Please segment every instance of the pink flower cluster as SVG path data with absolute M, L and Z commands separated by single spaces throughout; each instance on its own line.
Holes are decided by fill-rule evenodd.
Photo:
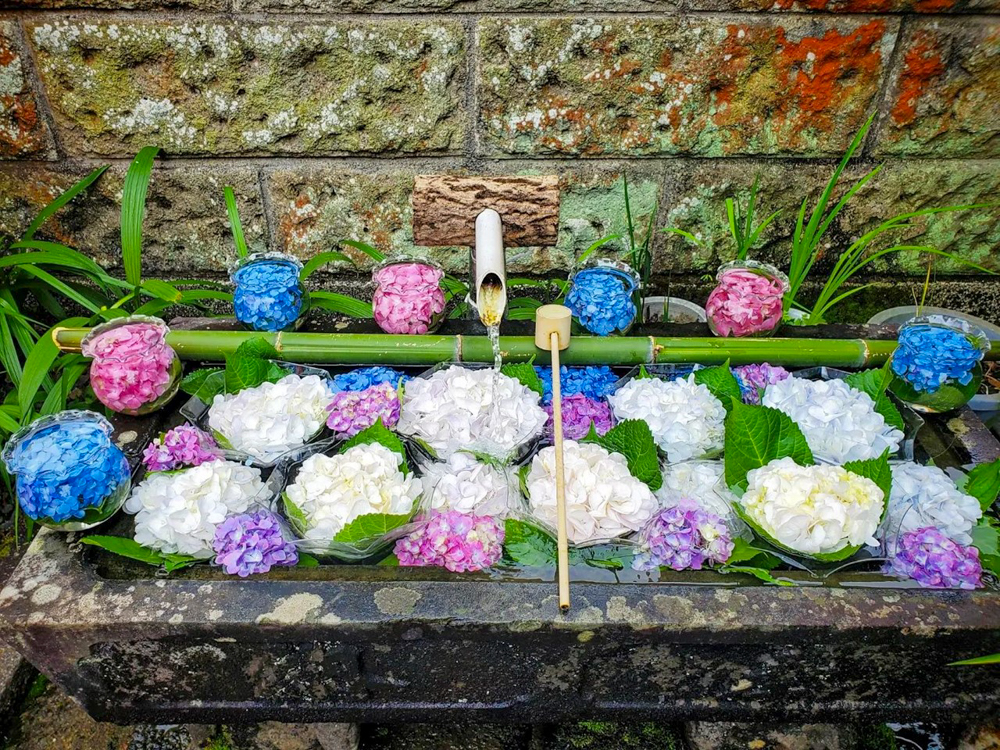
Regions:
M 327 425 L 339 439 L 345 439 L 353 436 L 373 425 L 381 418 L 384 426 L 390 428 L 395 427 L 400 415 L 400 402 L 397 390 L 391 383 L 380 383 L 360 391 L 342 391 L 334 395 L 333 400 L 326 408 L 331 412 L 327 420 Z
M 417 529 L 396 542 L 395 553 L 401 566 L 439 566 L 453 572 L 471 572 L 486 569 L 496 564 L 501 559 L 504 536 L 503 523 L 491 517 L 465 514 L 456 511 L 434 512 L 423 519 Z
M 184 467 L 194 467 L 222 456 L 221 452 L 211 435 L 191 425 L 181 425 L 168 431 L 152 441 L 144 450 L 143 461 L 149 472 L 170 471 Z
M 604 400 L 594 400 L 582 394 L 573 394 L 562 399 L 562 414 L 564 439 L 579 440 L 586 437 L 593 425 L 599 435 L 604 435 L 612 428 L 612 414 L 610 406 Z M 553 407 L 551 403 L 543 407 L 550 417 L 546 425 L 547 433 L 551 439 L 553 432 Z
M 710 295 L 706 305 L 706 313 L 713 331 L 723 337 L 741 337 L 767 334 L 777 327 L 782 319 L 784 286 L 780 279 L 749 270 L 736 268 L 720 275 L 717 286 Z
M 386 266 L 376 271 L 372 276 L 376 286 L 373 298 L 373 313 L 375 321 L 385 332 L 395 334 L 423 334 L 429 332 L 440 320 L 445 307 L 445 295 L 440 283 L 444 275 L 443 271 L 427 264 L 416 262 L 404 262 Z
M 84 345 L 83 354 L 94 359 L 90 368 L 90 382 L 96 396 L 105 405 L 116 412 L 135 413 L 145 405 L 155 402 L 166 392 L 177 373 L 173 372 L 177 356 L 165 341 L 166 327 L 152 323 L 130 323 L 99 334 Z

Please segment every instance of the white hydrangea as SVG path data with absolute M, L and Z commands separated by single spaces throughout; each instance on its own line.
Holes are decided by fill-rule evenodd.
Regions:
M 329 456 L 321 453 L 312 455 L 303 462 L 294 480 L 285 490 L 287 497 L 304 515 L 307 521 L 304 538 L 320 543 L 324 548 L 348 524 L 360 516 L 368 514 L 408 514 L 422 491 L 421 480 L 413 474 L 406 475 L 400 468 L 400 454 L 378 443 L 357 445 L 339 454 Z
M 663 484 L 655 494 L 662 508 L 671 507 L 677 504 L 681 498 L 688 498 L 694 501 L 703 509 L 729 521 L 734 521 L 734 512 L 732 506 L 736 499 L 723 481 L 724 465 L 722 461 L 687 461 L 666 466 L 663 472 Z
M 823 554 L 837 552 L 848 546 L 877 543 L 874 538 L 884 508 L 884 494 L 873 481 L 847 471 L 840 466 L 822 465 L 802 467 L 786 456 L 748 473 L 748 489 L 739 502 L 749 517 L 765 532 L 787 548 L 808 555 Z
M 515 379 L 492 369 L 473 369 L 454 366 L 433 373 L 430 377 L 412 379 L 406 383 L 397 430 L 401 434 L 423 440 L 443 459 L 460 450 L 474 450 L 505 460 L 520 446 L 542 433 L 547 420 L 547 414 L 539 405 L 539 395 Z
M 153 473 L 135 487 L 125 505 L 126 511 L 136 515 L 134 540 L 141 545 L 164 553 L 189 555 L 201 558 L 211 558 L 216 526 L 229 515 L 245 512 L 265 489 L 260 470 L 229 461 L 214 460 L 174 473 Z
M 791 377 L 766 387 L 762 401 L 763 405 L 780 410 L 799 425 L 816 460 L 822 462 L 841 464 L 851 461 L 878 458 L 887 448 L 894 455 L 904 438 L 903 432 L 885 423 L 884 417 L 875 410 L 875 403 L 869 395 L 850 386 L 842 380 L 814 381 L 801 378 Z
M 657 509 L 656 499 L 646 484 L 631 475 L 624 456 L 609 451 L 599 445 L 566 440 L 564 444 L 564 461 L 568 538 L 575 544 L 611 539 L 637 531 L 650 519 Z M 530 510 L 539 520 L 553 528 L 557 527 L 557 514 L 555 480 L 555 447 L 542 448 L 533 460 L 526 481 Z
M 902 533 L 926 527 L 934 527 L 959 544 L 968 545 L 972 542 L 970 531 L 982 515 L 981 505 L 977 499 L 959 490 L 949 476 L 938 467 L 921 465 L 911 462 L 892 465 L 892 484 L 887 515 L 884 525 L 886 535 L 890 540 Z
M 270 461 L 293 449 L 304 445 L 322 429 L 328 416 L 327 407 L 334 398 L 325 381 L 316 375 L 302 376 L 291 374 L 274 383 L 267 382 L 255 387 L 245 389 L 235 394 L 216 395 L 209 411 L 209 426 L 223 437 L 235 450 L 264 461 Z
M 432 509 L 452 510 L 467 514 L 504 518 L 508 516 L 513 502 L 518 495 L 518 490 L 511 474 L 480 461 L 468 452 L 457 451 L 441 462 L 429 462 L 421 466 L 423 487 Z
M 724 406 L 706 386 L 695 382 L 694 375 L 669 381 L 653 378 L 632 379 L 608 398 L 617 420 L 640 419 L 648 423 L 657 444 L 667 455 L 667 460 L 672 463 L 713 454 L 721 451 L 724 445 L 724 424 L 726 413 Z

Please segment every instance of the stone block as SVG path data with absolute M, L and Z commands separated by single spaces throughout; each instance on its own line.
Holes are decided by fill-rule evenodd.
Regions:
M 481 62 L 480 123 L 487 146 L 497 154 L 571 154 L 588 156 L 678 154 L 725 156 L 742 154 L 827 155 L 842 151 L 862 124 L 881 87 L 899 23 L 888 18 L 757 18 L 671 17 L 667 18 L 491 18 L 479 23 L 479 53 Z
M 824 724 L 807 724 L 795 726 L 784 726 L 776 724 L 756 724 L 729 722 L 690 722 L 685 725 L 685 737 L 691 750 L 784 750 L 854 750 L 858 745 L 857 729 L 850 725 Z
M 449 724 L 433 724 L 417 723 L 394 726 L 376 726 L 367 733 L 364 746 L 373 750 L 522 750 L 527 747 L 532 732 L 529 725 L 508 725 L 484 723 L 477 721 Z
M 0 0 L 0 8 L 30 9 L 102 9 L 125 10 L 166 9 L 189 10 L 225 10 L 227 6 L 227 0 Z
M 27 70 L 28 64 L 21 45 L 21 34 L 17 22 L 12 20 L 0 20 L 0 159 L 25 158 L 51 159 L 56 157 L 52 136 L 38 106 L 38 99 Z
M 1000 3 L 995 0 L 776 0 L 693 0 L 687 0 L 684 10 L 739 11 L 778 12 L 783 11 L 870 14 L 893 13 L 925 14 L 954 13 L 995 13 L 1000 11 Z
M 900 62 L 893 77 L 885 123 L 878 145 L 878 153 L 925 157 L 971 157 L 994 158 L 1000 156 L 1000 21 L 992 19 L 924 21 L 909 26 L 901 41 Z
M 206 155 L 383 153 L 388 152 L 444 152 L 460 146 L 464 119 L 461 91 L 464 72 L 464 29 L 455 21 L 355 21 L 328 24 L 155 21 L 42 20 L 27 25 L 64 145 L 70 153 L 126 156 L 152 142 L 176 154 Z
M 564 11 L 581 12 L 589 11 L 604 12 L 667 12 L 677 10 L 681 2 L 672 0 L 346 0 L 247 0 L 234 0 L 235 9 L 239 11 L 278 11 L 312 13 L 370 12 L 387 13 L 419 13 L 451 11 L 472 12 L 560 12 Z

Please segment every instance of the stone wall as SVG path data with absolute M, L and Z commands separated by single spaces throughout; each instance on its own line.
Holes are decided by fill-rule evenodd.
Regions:
M 166 277 L 220 274 L 234 254 L 222 200 L 222 186 L 235 186 L 248 241 L 308 257 L 351 237 L 391 250 L 410 250 L 412 240 L 410 195 L 414 173 L 558 173 L 562 179 L 561 230 L 556 248 L 511 250 L 511 267 L 523 273 L 562 273 L 594 238 L 625 227 L 619 176 L 628 172 L 637 220 L 694 231 L 703 241 L 697 248 L 679 237 L 656 233 L 656 273 L 677 282 L 696 282 L 730 254 L 723 200 L 761 175 L 761 208 L 782 211 L 759 254 L 781 263 L 800 200 L 817 197 L 837 157 L 872 112 L 877 118 L 851 176 L 882 162 L 885 168 L 858 196 L 831 234 L 831 254 L 879 219 L 913 208 L 1000 199 L 1000 0 L 13 0 L 0 0 L 0 239 L 14 237 L 53 195 L 98 164 L 113 163 L 109 174 L 45 228 L 48 236 L 72 244 L 112 266 L 120 261 L 117 214 L 122 176 L 134 151 L 150 143 L 165 149 L 151 187 L 145 239 L 145 272 Z M 1000 271 L 1000 210 L 919 219 L 903 236 L 908 245 L 932 244 Z M 886 279 L 904 273 L 922 283 L 927 259 L 911 251 L 872 268 Z M 456 271 L 466 268 L 465 249 L 420 249 Z M 947 260 L 936 262 L 936 277 L 969 272 Z

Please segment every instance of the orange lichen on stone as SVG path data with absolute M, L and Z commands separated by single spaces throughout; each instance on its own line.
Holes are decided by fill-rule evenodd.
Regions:
M 955 0 L 915 0 L 913 8 L 916 12 L 925 13 L 940 13 L 949 11 L 956 5 Z
M 905 125 L 912 122 L 916 115 L 917 102 L 929 83 L 945 72 L 945 66 L 934 38 L 923 32 L 918 32 L 914 37 L 914 41 L 904 56 L 904 68 L 899 80 L 899 92 L 892 113 L 893 121 L 899 125 Z

